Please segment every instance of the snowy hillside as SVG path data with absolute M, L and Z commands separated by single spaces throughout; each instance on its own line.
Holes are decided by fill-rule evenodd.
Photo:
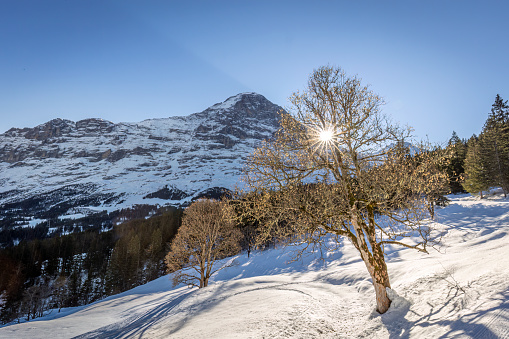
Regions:
M 27 323 L 0 327 L 0 338 L 268 338 L 509 338 L 509 200 L 492 196 L 482 201 L 467 195 L 453 197 L 450 206 L 438 210 L 436 223 L 444 230 L 442 248 L 427 255 L 410 249 L 389 250 L 388 264 L 393 290 L 391 294 L 393 302 L 389 311 L 381 316 L 375 313 L 374 292 L 367 272 L 352 246 L 347 243 L 338 253 L 329 253 L 323 262 L 311 256 L 290 264 L 285 264 L 291 257 L 290 249 L 278 249 L 255 253 L 249 258 L 244 254 L 237 257 L 238 265 L 218 273 L 208 287 L 200 290 L 183 287 L 172 288 L 167 276 L 129 291 L 83 307 L 62 310 Z
M 161 205 L 183 203 L 211 188 L 232 188 L 239 180 L 244 161 L 260 141 L 271 136 L 277 127 L 277 113 L 282 109 L 257 93 L 241 93 L 200 112 L 186 116 L 147 120 L 137 123 L 121 123 L 117 124 L 99 119 L 87 119 L 76 122 L 60 119 L 53 120 L 34 128 L 13 128 L 0 135 L 0 219 L 12 219 L 18 225 L 30 225 L 57 217 L 75 219 L 94 212 L 105 210 L 109 212 L 138 204 Z

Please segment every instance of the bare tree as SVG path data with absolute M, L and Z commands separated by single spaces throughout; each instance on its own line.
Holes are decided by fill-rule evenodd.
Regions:
M 51 294 L 51 289 L 47 283 L 48 282 L 38 285 L 34 285 L 26 289 L 23 293 L 23 297 L 20 308 L 22 313 L 26 315 L 26 320 L 34 319 L 38 317 L 42 317 L 45 311 L 49 309 L 50 298 Z
M 169 273 L 174 272 L 173 285 L 183 283 L 201 288 L 207 286 L 211 275 L 226 266 L 215 265 L 217 260 L 236 254 L 240 251 L 239 241 L 241 236 L 240 232 L 235 226 L 231 218 L 226 216 L 230 207 L 224 203 L 212 200 L 203 199 L 195 202 L 185 210 L 181 225 L 175 238 L 172 243 L 170 252 L 166 255 L 165 262 Z
M 339 244 L 342 238 L 347 238 L 359 252 L 372 279 L 375 291 L 378 312 L 385 313 L 391 304 L 385 289 L 391 286 L 383 249 L 388 245 L 400 245 L 427 253 L 432 231 L 428 223 L 420 223 L 427 218 L 436 195 L 447 183 L 447 175 L 440 171 L 441 153 L 410 149 L 405 141 L 412 130 L 396 127 L 381 112 L 382 99 L 372 92 L 355 77 L 348 77 L 340 68 L 320 67 L 310 77 L 307 89 L 301 93 L 295 93 L 290 99 L 293 109 L 281 114 L 280 128 L 273 139 L 262 144 L 249 159 L 246 170 L 247 191 L 241 194 L 251 218 L 256 218 L 261 228 L 259 240 L 276 239 L 318 245 L 334 236 Z
M 58 309 L 58 313 L 60 313 L 61 309 L 65 304 L 65 301 L 68 295 L 67 294 L 67 287 L 68 281 L 67 277 L 60 275 L 55 280 L 52 287 L 53 289 L 53 299 L 52 297 L 54 304 Z

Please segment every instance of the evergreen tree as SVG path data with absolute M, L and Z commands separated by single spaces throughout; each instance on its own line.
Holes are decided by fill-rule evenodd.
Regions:
M 490 185 L 502 186 L 505 196 L 509 190 L 509 106 L 506 101 L 504 102 L 498 93 L 489 115 L 486 121 L 479 139 L 481 157 L 485 167 L 491 180 Z
M 117 243 L 114 248 L 110 259 L 107 271 L 106 284 L 106 289 L 108 294 L 113 294 L 122 292 L 128 289 L 127 278 L 129 277 L 126 273 L 128 269 L 127 265 L 128 261 L 127 257 L 127 250 L 124 240 L 123 242 L 121 238 Z
M 491 181 L 488 172 L 484 163 L 481 154 L 480 144 L 476 136 L 474 135 L 469 140 L 467 144 L 467 151 L 464 165 L 465 169 L 465 179 L 462 185 L 465 190 L 470 193 L 475 194 L 479 193 L 482 199 L 483 196 L 482 191 L 487 190 L 490 186 Z
M 454 130 L 452 136 L 448 143 L 448 149 L 451 155 L 450 162 L 447 169 L 447 173 L 449 177 L 449 184 L 451 193 L 460 193 L 465 191 L 461 183 L 461 179 L 464 173 L 464 164 L 467 150 L 465 144 L 458 136 Z
M 160 276 L 164 271 L 164 263 L 160 254 L 164 251 L 162 231 L 159 227 L 152 233 L 150 243 L 146 251 L 148 258 L 147 267 L 146 265 L 145 272 L 146 280 L 150 281 Z
M 140 237 L 136 234 L 133 236 L 131 236 L 127 245 L 127 258 L 128 262 L 127 275 L 126 277 L 128 288 L 132 288 L 140 284 L 141 284 L 141 277 L 143 272 L 141 270 L 141 250 Z
M 485 124 L 485 129 L 494 129 L 498 128 L 501 130 L 507 130 L 508 128 L 506 125 L 509 119 L 509 109 L 508 100 L 504 101 L 498 93 L 495 100 L 490 113 L 488 119 Z

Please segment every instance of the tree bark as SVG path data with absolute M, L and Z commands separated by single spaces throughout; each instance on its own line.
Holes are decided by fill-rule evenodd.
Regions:
M 381 314 L 385 313 L 389 308 L 391 304 L 391 300 L 388 297 L 386 289 L 387 287 L 390 288 L 390 284 L 389 282 L 387 269 L 385 263 L 384 264 L 385 269 L 379 267 L 374 269 L 374 275 L 372 275 L 373 285 L 375 290 L 377 306 L 376 310 Z
M 203 266 L 202 266 L 200 274 L 200 283 L 199 288 L 201 288 L 205 287 L 205 274 Z
M 362 226 L 362 221 L 358 219 L 355 209 L 351 219 L 357 234 L 356 238 L 357 242 L 354 246 L 358 249 L 369 273 L 370 274 L 376 295 L 376 301 L 377 305 L 376 309 L 381 315 L 389 309 L 391 302 L 387 295 L 386 287 L 390 288 L 390 281 L 383 251 L 379 244 L 377 244 L 375 234 L 373 234 L 374 228 L 370 234 L 372 226 L 368 227 L 367 225 Z M 364 236 L 365 236 L 364 230 L 366 230 L 368 234 L 367 236 L 371 246 L 372 254 L 369 250 Z
M 372 257 L 367 260 L 364 260 L 365 255 L 362 255 L 363 259 L 368 271 L 370 274 L 375 291 L 376 297 L 376 301 L 377 305 L 376 310 L 381 314 L 385 313 L 389 308 L 391 304 L 391 301 L 388 297 L 387 293 L 386 288 L 390 288 L 390 284 L 388 272 L 385 262 L 384 258 L 376 258 Z

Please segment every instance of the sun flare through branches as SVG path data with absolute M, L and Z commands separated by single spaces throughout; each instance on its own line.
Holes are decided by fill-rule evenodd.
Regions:
M 312 145 L 314 151 L 328 157 L 332 155 L 338 147 L 338 134 L 334 126 L 317 127 L 310 128 L 309 134 Z
M 327 142 L 331 142 L 333 138 L 333 131 L 330 129 L 325 129 L 319 132 L 319 139 L 320 141 L 325 143 Z

